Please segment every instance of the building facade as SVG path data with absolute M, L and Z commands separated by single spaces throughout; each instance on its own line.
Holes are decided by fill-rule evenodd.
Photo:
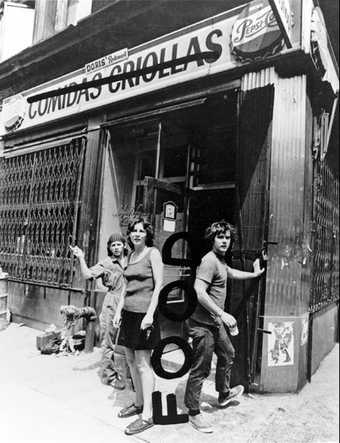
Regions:
M 0 65 L 0 90 L 4 91 L 0 128 L 3 147 L 0 174 L 1 267 L 9 274 L 9 299 L 14 319 L 42 328 L 51 323 L 60 324 L 59 306 L 65 304 L 101 306 L 104 290 L 82 280 L 68 245 L 77 244 L 85 250 L 89 265 L 105 254 L 107 237 L 114 230 L 125 232 L 129 217 L 135 213 L 148 215 L 154 225 L 157 248 L 164 251 L 164 243 L 178 233 L 188 232 L 198 255 L 204 252 L 201 236 L 209 222 L 224 218 L 236 224 L 239 234 L 230 259 L 235 267 L 250 269 L 252 261 L 260 255 L 266 266 L 265 277 L 256 283 L 229 285 L 228 309 L 237 316 L 240 332 L 235 344 L 239 351 L 233 378 L 259 392 L 283 392 L 300 390 L 336 341 L 338 310 L 339 257 L 339 189 L 336 142 L 332 129 L 336 117 L 338 90 L 338 70 L 320 7 L 312 1 L 255 1 L 241 5 L 230 0 L 230 8 L 220 2 L 190 2 L 178 2 L 175 15 L 173 1 L 155 2 L 121 2 L 107 7 Z M 190 269 L 179 262 L 166 265 L 165 282 L 190 278 Z M 173 258 L 190 260 L 190 246 L 181 238 L 172 247 Z M 186 299 L 176 290 L 167 300 L 173 310 L 182 309 Z M 163 320 L 163 334 L 184 334 L 183 326 Z M 19 81 L 14 87 L 9 75 L 15 73 Z M 149 22 L 162 24 L 148 27 Z

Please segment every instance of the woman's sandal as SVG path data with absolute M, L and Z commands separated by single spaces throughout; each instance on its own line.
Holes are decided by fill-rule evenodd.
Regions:
M 129 425 L 127 427 L 124 432 L 126 433 L 124 434 L 131 435 L 136 434 L 144 431 L 148 429 L 154 425 L 152 419 L 148 420 L 145 420 L 141 418 L 139 418 L 133 422 Z
M 140 414 L 143 410 L 143 409 L 142 405 L 141 407 L 136 406 L 134 403 L 120 410 L 119 414 L 118 412 L 118 417 L 123 418 L 131 417 L 131 416 Z

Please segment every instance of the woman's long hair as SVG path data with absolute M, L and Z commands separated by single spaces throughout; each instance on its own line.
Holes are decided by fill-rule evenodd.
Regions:
M 150 222 L 148 221 L 143 217 L 138 216 L 131 219 L 128 225 L 127 232 L 127 240 L 129 245 L 131 249 L 134 249 L 133 243 L 132 243 L 130 238 L 130 234 L 133 230 L 136 224 L 141 223 L 146 232 L 145 244 L 149 247 L 153 246 L 153 242 L 154 234 L 152 226 Z

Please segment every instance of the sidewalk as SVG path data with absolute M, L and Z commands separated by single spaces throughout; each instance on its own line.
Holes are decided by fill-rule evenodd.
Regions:
M 214 387 L 210 380 L 204 384 L 203 409 L 216 430 L 213 434 L 202 434 L 194 430 L 189 423 L 178 425 L 156 426 L 132 437 L 125 436 L 124 429 L 131 419 L 118 419 L 117 411 L 134 397 L 131 391 L 113 391 L 111 387 L 100 384 L 96 369 L 81 370 L 98 361 L 100 356 L 98 347 L 91 354 L 81 353 L 77 356 L 41 355 L 35 346 L 36 338 L 41 332 L 27 327 L 11 324 L 0 332 L 0 439 L 2 443 L 24 442 L 45 443 L 108 443 L 139 442 L 162 443 L 225 443 L 311 443 L 334 443 L 339 441 L 338 424 L 339 399 L 338 360 L 338 345 L 325 359 L 310 383 L 298 394 L 244 396 L 225 409 L 218 409 Z M 178 409 L 183 408 L 183 396 L 187 375 L 179 379 L 167 380 L 157 378 L 156 389 L 164 394 L 176 392 Z

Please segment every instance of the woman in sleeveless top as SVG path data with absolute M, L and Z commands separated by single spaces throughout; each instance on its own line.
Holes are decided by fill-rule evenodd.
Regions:
M 151 363 L 151 350 L 160 342 L 160 330 L 156 312 L 159 294 L 161 289 L 163 276 L 163 265 L 160 253 L 153 245 L 153 234 L 151 225 L 142 218 L 136 218 L 129 224 L 127 234 L 129 243 L 132 249 L 125 272 L 126 284 L 125 294 L 121 297 L 114 320 L 114 325 L 120 328 L 118 343 L 124 347 L 136 394 L 135 402 L 121 410 L 118 415 L 123 418 L 141 414 L 141 417 L 134 421 L 126 428 L 125 433 L 129 435 L 139 433 L 152 426 L 152 394 L 155 384 L 155 378 Z

